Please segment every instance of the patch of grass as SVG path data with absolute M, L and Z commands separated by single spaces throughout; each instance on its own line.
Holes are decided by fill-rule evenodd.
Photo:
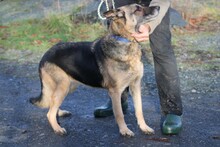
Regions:
M 220 56 L 219 47 L 219 33 L 217 32 L 198 32 L 194 34 L 186 34 L 178 35 L 180 34 L 173 33 L 174 35 L 173 36 L 175 40 L 174 48 L 179 66 L 177 67 L 181 67 L 183 69 L 194 69 L 198 68 L 206 70 L 219 70 L 220 68 L 219 60 Z
M 0 43 L 3 48 L 25 50 L 39 51 L 39 52 L 47 50 L 50 47 L 58 42 L 63 41 L 91 41 L 101 36 L 105 33 L 103 26 L 99 23 L 90 24 L 82 23 L 73 24 L 69 16 L 65 15 L 54 15 L 49 17 L 48 17 L 41 20 L 37 19 L 28 20 L 24 20 L 19 22 L 11 23 L 7 25 L 0 28 Z

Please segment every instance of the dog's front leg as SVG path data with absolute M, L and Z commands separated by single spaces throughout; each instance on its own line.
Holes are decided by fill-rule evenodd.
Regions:
M 135 114 L 137 119 L 137 122 L 141 130 L 146 134 L 154 134 L 154 130 L 147 125 L 144 119 L 142 107 L 141 92 L 141 79 L 138 79 L 134 81 L 130 86 L 130 90 L 133 100 L 135 110 Z
M 134 134 L 127 126 L 125 122 L 123 113 L 121 105 L 121 96 L 122 92 L 121 91 L 120 93 L 118 89 L 111 89 L 110 91 L 109 89 L 109 94 L 111 98 L 112 102 L 112 105 L 115 118 L 119 128 L 120 134 L 124 136 L 128 136 L 129 137 L 134 136 Z

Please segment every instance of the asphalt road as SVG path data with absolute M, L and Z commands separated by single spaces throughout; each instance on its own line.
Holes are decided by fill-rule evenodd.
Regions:
M 38 79 L 37 64 L 19 64 L 15 62 L 4 61 L 0 61 L 0 146 L 5 147 L 27 147 L 25 146 L 38 147 L 82 147 L 117 146 L 121 147 L 125 146 L 136 147 L 151 146 L 155 147 L 159 146 L 204 147 L 215 147 L 220 146 L 220 112 L 219 93 L 211 93 L 203 94 L 192 91 L 193 93 L 183 92 L 182 96 L 184 108 L 183 123 L 183 130 L 179 135 L 171 136 L 166 136 L 161 134 L 160 126 L 161 122 L 161 115 L 157 90 L 154 78 L 153 69 L 152 65 L 146 65 L 145 70 L 145 75 L 143 79 L 143 86 L 142 93 L 144 113 L 145 118 L 150 127 L 155 128 L 155 135 L 144 135 L 138 128 L 135 119 L 133 105 L 130 97 L 129 100 L 129 108 L 125 118 L 129 128 L 135 133 L 135 137 L 129 138 L 120 136 L 118 130 L 114 117 L 100 118 L 94 118 L 93 114 L 93 110 L 107 101 L 107 93 L 105 90 L 92 88 L 84 86 L 79 87 L 75 93 L 68 95 L 61 107 L 72 112 L 72 116 L 67 118 L 60 118 L 59 121 L 62 126 L 66 128 L 68 132 L 68 136 L 57 136 L 52 130 L 46 118 L 47 110 L 43 110 L 31 105 L 28 101 L 29 97 L 37 96 L 40 91 L 40 83 Z

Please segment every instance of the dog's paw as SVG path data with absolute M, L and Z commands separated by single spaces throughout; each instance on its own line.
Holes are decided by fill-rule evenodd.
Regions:
M 130 129 L 126 128 L 127 129 L 122 129 L 120 130 L 120 134 L 123 136 L 129 137 L 133 137 L 134 135 L 134 134 Z
M 62 128 L 54 130 L 55 133 L 62 136 L 67 134 L 67 132 L 65 128 Z
M 146 134 L 150 134 L 148 135 L 153 134 L 155 133 L 153 129 L 146 125 L 142 126 L 140 126 L 140 129 Z
M 71 112 L 64 110 L 59 109 L 58 114 L 59 117 L 67 117 L 71 116 Z

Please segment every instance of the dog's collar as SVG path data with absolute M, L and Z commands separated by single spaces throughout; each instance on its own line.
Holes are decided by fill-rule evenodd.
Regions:
M 120 36 L 114 35 L 111 36 L 111 37 L 118 41 L 126 43 L 132 42 L 126 38 Z

